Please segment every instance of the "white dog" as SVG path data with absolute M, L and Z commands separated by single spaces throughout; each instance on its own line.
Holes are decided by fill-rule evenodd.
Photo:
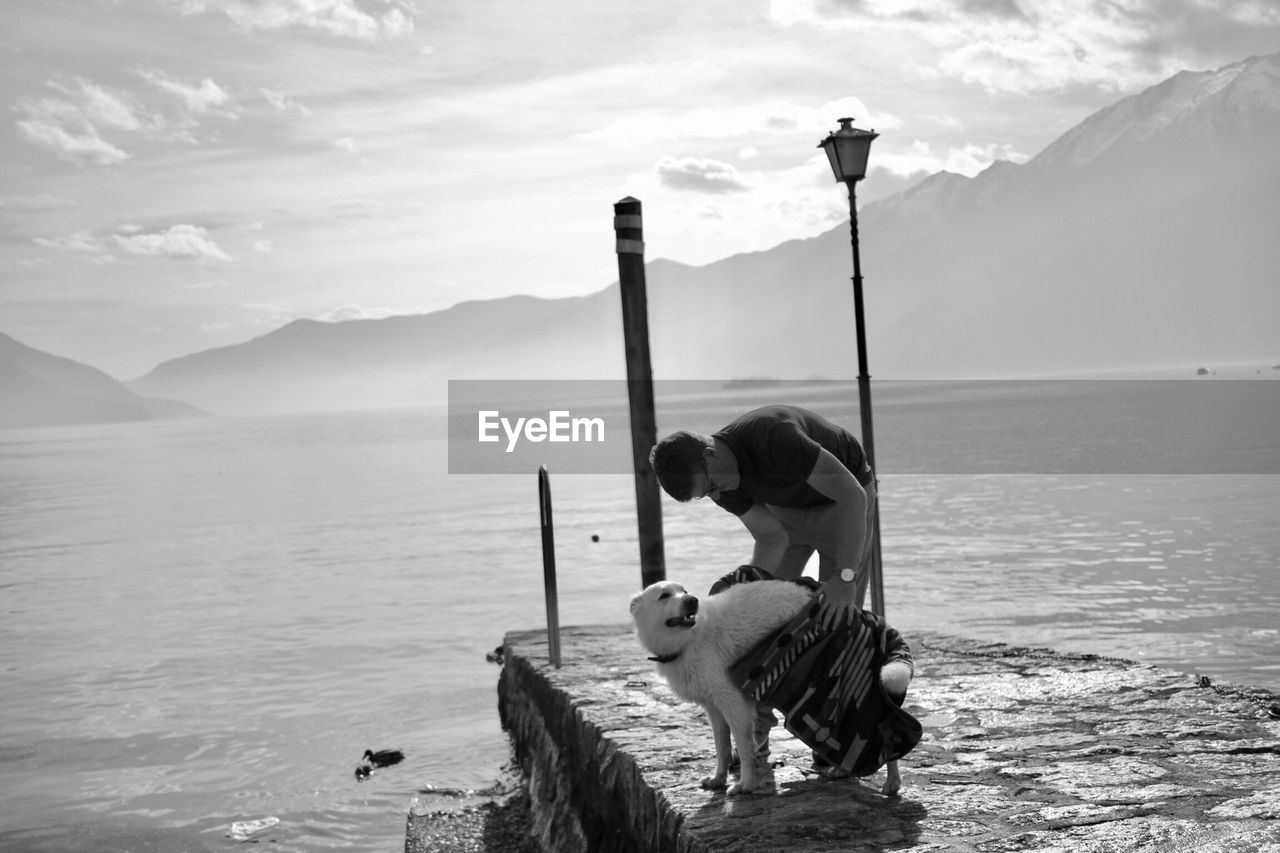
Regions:
M 653 584 L 632 598 L 630 606 L 640 644 L 653 654 L 659 672 L 678 696 L 705 706 L 712 728 L 717 760 L 715 774 L 702 780 L 703 788 L 725 787 L 731 760 L 730 732 L 741 760 L 740 780 L 727 791 L 729 795 L 752 793 L 759 786 L 759 775 L 752 759 L 755 703 L 731 682 L 728 668 L 771 632 L 782 626 L 813 600 L 809 591 L 789 581 L 764 581 L 736 584 L 702 602 L 676 582 L 664 581 Z
M 712 728 L 717 760 L 715 774 L 702 780 L 703 788 L 724 788 L 731 760 L 730 732 L 742 760 L 739 782 L 728 790 L 729 795 L 752 793 L 759 785 L 758 769 L 752 760 L 755 702 L 732 683 L 728 669 L 763 639 L 813 602 L 810 591 L 790 581 L 761 581 L 735 584 L 701 602 L 676 582 L 662 581 L 651 585 L 633 597 L 630 606 L 640 644 L 652 654 L 658 670 L 678 697 L 704 705 Z M 881 668 L 881 681 L 888 694 L 904 698 L 912 675 L 910 666 L 893 660 Z M 897 760 L 887 762 L 887 777 L 881 791 L 889 797 L 898 793 L 902 783 Z

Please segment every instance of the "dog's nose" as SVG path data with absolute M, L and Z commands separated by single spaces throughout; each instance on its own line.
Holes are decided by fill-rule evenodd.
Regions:
M 696 596 L 688 595 L 684 601 L 684 608 L 687 615 L 692 615 L 698 613 L 699 601 Z

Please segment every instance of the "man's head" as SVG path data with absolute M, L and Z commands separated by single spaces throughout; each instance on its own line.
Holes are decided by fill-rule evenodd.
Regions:
M 665 437 L 651 450 L 649 460 L 661 486 L 673 499 L 683 502 L 705 495 L 709 490 L 706 459 L 709 450 L 714 452 L 714 443 L 711 437 L 693 432 L 682 430 Z

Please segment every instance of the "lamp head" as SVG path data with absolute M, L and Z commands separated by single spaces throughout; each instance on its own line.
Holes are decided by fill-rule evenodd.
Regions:
M 875 132 L 852 127 L 853 118 L 839 118 L 840 128 L 827 136 L 818 146 L 826 150 L 836 181 L 846 183 L 855 182 L 865 177 L 871 142 L 880 135 Z

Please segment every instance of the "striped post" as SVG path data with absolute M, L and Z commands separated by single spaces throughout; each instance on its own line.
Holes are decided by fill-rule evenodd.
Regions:
M 650 450 L 657 442 L 654 399 L 647 319 L 647 303 L 641 201 L 628 196 L 614 205 L 614 224 L 622 306 L 630 417 L 641 565 L 642 587 L 665 579 L 665 566 L 659 485 L 648 460 Z

